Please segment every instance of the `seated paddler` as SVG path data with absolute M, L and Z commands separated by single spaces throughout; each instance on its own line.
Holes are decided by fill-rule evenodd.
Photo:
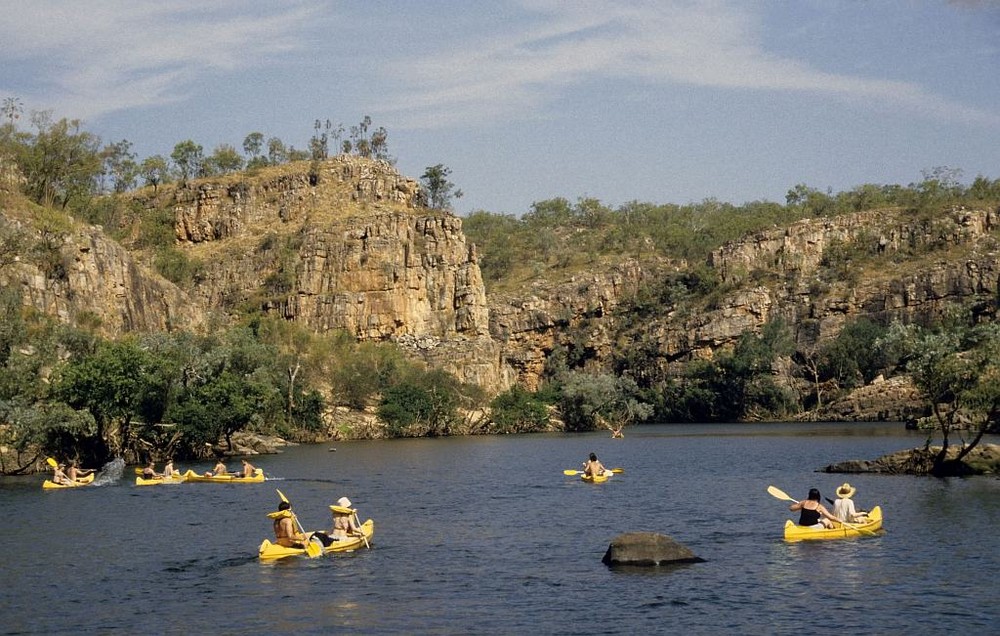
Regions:
M 330 535 L 335 540 L 341 540 L 361 534 L 361 530 L 357 523 L 356 511 L 352 507 L 352 502 L 345 496 L 337 500 L 336 504 L 330 506 L 332 514 L 333 526 Z
M 341 497 L 335 504 L 329 506 L 332 513 L 333 526 L 330 532 L 315 532 L 313 537 L 323 543 L 324 546 L 328 546 L 335 542 L 362 535 L 362 531 L 357 522 L 356 510 L 352 508 L 352 502 L 346 497 Z
M 267 514 L 273 520 L 273 527 L 276 543 L 284 547 L 299 548 L 305 548 L 305 542 L 308 541 L 308 537 L 297 530 L 295 520 L 294 514 L 291 510 L 291 504 L 283 500 L 278 507 L 278 511 Z

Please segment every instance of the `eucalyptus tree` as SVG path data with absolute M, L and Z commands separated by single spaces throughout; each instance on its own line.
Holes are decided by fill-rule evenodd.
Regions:
M 131 426 L 134 420 L 142 420 L 153 406 L 158 389 L 152 382 L 156 375 L 151 371 L 158 361 L 132 337 L 117 341 L 102 341 L 90 355 L 78 355 L 71 359 L 59 373 L 55 393 L 60 399 L 74 409 L 84 409 L 92 415 L 96 426 L 93 438 L 79 441 L 87 444 L 93 460 L 104 461 L 131 449 Z
M 265 138 L 263 134 L 259 132 L 251 132 L 245 138 L 242 145 L 244 151 L 249 157 L 247 163 L 249 168 L 256 166 L 263 153 L 265 142 Z
M 242 157 L 236 149 L 236 148 L 228 144 L 221 144 L 215 148 L 211 156 L 205 161 L 206 171 L 212 174 L 227 174 L 241 170 L 244 166 L 244 162 Z
M 171 154 L 171 158 L 177 171 L 179 177 L 182 182 L 186 182 L 191 178 L 196 178 L 202 174 L 204 159 L 203 147 L 191 140 L 186 140 L 176 144 Z
M 159 184 L 166 183 L 169 179 L 169 165 L 166 159 L 161 155 L 153 155 L 143 160 L 139 167 L 139 172 L 147 185 L 153 186 L 155 195 Z
M 17 144 L 15 158 L 26 180 L 26 194 L 36 202 L 42 205 L 66 208 L 73 203 L 90 198 L 102 169 L 98 137 L 81 129 L 81 121 L 63 119 L 53 122 L 48 111 L 33 113 L 31 119 L 37 133 L 24 139 L 22 143 Z
M 271 165 L 278 165 L 288 161 L 288 150 L 282 140 L 277 137 L 270 137 L 267 142 L 267 154 L 268 160 Z
M 954 322 L 943 327 L 932 328 L 893 323 L 879 345 L 895 353 L 923 395 L 934 417 L 935 427 L 927 438 L 925 449 L 929 449 L 935 432 L 941 435 L 941 449 L 933 456 L 932 475 L 945 476 L 962 471 L 962 461 L 981 441 L 986 432 L 1000 420 L 1000 325 L 993 323 L 974 324 Z M 952 435 L 963 435 L 965 430 L 972 431 L 972 440 L 964 440 L 955 458 L 949 458 Z
M 132 143 L 124 139 L 118 142 L 105 146 L 102 152 L 103 159 L 104 173 L 111 177 L 113 192 L 122 193 L 134 188 L 140 170 L 136 160 L 136 154 L 131 150 Z
M 16 123 L 24 113 L 23 101 L 18 97 L 14 96 L 9 96 L 4 99 L 0 108 L 3 118 L 7 120 L 6 126 L 12 130 L 16 128 Z
M 461 190 L 454 190 L 455 184 L 447 180 L 451 173 L 451 169 L 441 164 L 427 167 L 421 178 L 427 193 L 429 207 L 434 209 L 447 210 L 451 209 L 451 198 L 460 198 L 462 194 Z

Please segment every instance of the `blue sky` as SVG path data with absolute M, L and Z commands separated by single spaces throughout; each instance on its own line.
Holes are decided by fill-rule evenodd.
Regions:
M 402 173 L 418 179 L 428 165 L 444 164 L 465 196 L 454 203 L 459 214 L 478 209 L 519 215 L 543 199 L 593 197 L 613 207 L 631 201 L 684 204 L 712 198 L 737 204 L 764 199 L 783 203 L 786 191 L 798 183 L 839 192 L 866 183 L 914 183 L 937 166 L 959 169 L 966 184 L 977 176 L 1000 177 L 1000 0 L 717 0 L 713 1 L 519 0 L 275 1 L 221 0 L 0 0 L 0 98 L 19 97 L 26 110 L 51 110 L 56 117 L 78 118 L 107 144 L 127 138 L 139 156 L 169 155 L 175 143 L 191 138 L 209 153 L 221 143 L 238 147 L 253 130 L 305 149 L 316 118 L 353 126 L 365 115 L 388 130 L 388 147 Z

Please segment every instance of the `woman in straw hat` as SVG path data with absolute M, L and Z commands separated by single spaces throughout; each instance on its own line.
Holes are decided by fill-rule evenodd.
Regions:
M 839 520 L 851 523 L 861 521 L 866 521 L 866 513 L 863 511 L 856 511 L 854 501 L 851 499 L 856 492 L 856 489 L 846 482 L 835 491 L 838 498 L 833 507 L 833 513 Z
M 333 527 L 330 534 L 332 539 L 336 541 L 347 539 L 352 536 L 360 534 L 361 530 L 356 521 L 356 512 L 352 507 L 352 502 L 345 496 L 337 500 L 336 504 L 330 506 L 332 513 Z

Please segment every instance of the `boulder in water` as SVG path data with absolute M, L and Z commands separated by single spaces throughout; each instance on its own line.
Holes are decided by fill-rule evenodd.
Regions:
M 606 565 L 653 566 L 676 564 L 705 562 L 702 558 L 698 557 L 685 546 L 665 535 L 651 532 L 633 532 L 620 535 L 613 539 L 602 560 Z

